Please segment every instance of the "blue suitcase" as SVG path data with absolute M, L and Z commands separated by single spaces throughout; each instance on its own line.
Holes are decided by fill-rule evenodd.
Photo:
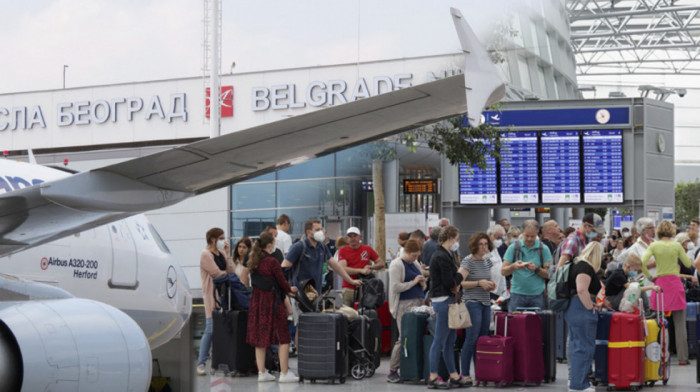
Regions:
M 594 357 L 595 367 L 593 385 L 603 384 L 604 385 L 608 384 L 608 342 L 610 334 L 610 330 L 611 320 L 613 312 L 600 312 L 598 315 L 598 320 L 596 332 L 596 343 Z

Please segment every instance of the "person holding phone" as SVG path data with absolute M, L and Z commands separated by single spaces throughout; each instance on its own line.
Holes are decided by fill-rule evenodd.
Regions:
M 510 313 L 520 308 L 533 307 L 543 309 L 544 305 L 543 293 L 545 288 L 545 280 L 548 276 L 548 267 L 552 260 L 552 256 L 548 247 L 543 245 L 538 238 L 539 224 L 535 219 L 524 221 L 522 233 L 522 239 L 513 241 L 504 255 L 501 273 L 505 276 L 512 275 L 511 284 L 511 296 L 508 307 Z

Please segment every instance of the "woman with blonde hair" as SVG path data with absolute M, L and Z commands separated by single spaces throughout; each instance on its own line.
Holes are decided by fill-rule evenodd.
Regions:
M 664 220 L 657 226 L 656 235 L 659 240 L 650 244 L 642 258 L 642 271 L 647 278 L 651 278 L 647 263 L 652 256 L 655 260 L 656 276 L 652 280 L 656 286 L 662 287 L 663 295 L 663 306 L 665 311 L 671 311 L 675 328 L 677 356 L 681 366 L 689 364 L 688 357 L 687 332 L 685 323 L 687 306 L 685 298 L 685 290 L 679 275 L 678 260 L 686 267 L 690 267 L 692 264 L 681 244 L 674 240 L 675 234 L 675 229 L 670 221 Z M 654 290 L 650 300 L 650 307 L 654 310 L 659 311 L 657 304 L 658 295 Z
M 601 283 L 597 274 L 601 266 L 601 261 L 604 249 L 602 244 L 594 241 L 590 243 L 583 249 L 570 268 L 569 281 L 569 286 L 572 292 L 576 291 L 571 299 L 565 314 L 570 340 L 570 368 L 569 391 L 588 391 L 590 387 L 588 376 L 588 371 L 591 367 L 594 355 L 597 323 L 598 319 L 595 298 L 601 288 Z

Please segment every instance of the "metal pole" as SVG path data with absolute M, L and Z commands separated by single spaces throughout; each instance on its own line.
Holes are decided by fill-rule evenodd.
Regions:
M 210 12 L 210 37 L 211 41 L 210 60 L 210 135 L 212 138 L 220 135 L 220 81 L 219 68 L 220 64 L 219 57 L 219 0 L 209 0 L 211 5 Z
M 66 72 L 66 68 L 68 68 L 68 65 L 63 65 L 63 89 L 65 89 L 65 80 Z

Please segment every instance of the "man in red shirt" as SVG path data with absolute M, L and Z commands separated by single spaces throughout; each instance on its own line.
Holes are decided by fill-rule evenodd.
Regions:
M 370 246 L 361 244 L 361 231 L 356 227 L 350 227 L 346 232 L 349 245 L 342 248 L 338 251 L 338 262 L 353 279 L 358 279 L 358 274 L 368 275 L 373 270 L 379 270 L 385 268 L 385 262 Z M 355 299 L 355 287 L 344 282 L 342 286 L 345 305 L 352 306 Z

